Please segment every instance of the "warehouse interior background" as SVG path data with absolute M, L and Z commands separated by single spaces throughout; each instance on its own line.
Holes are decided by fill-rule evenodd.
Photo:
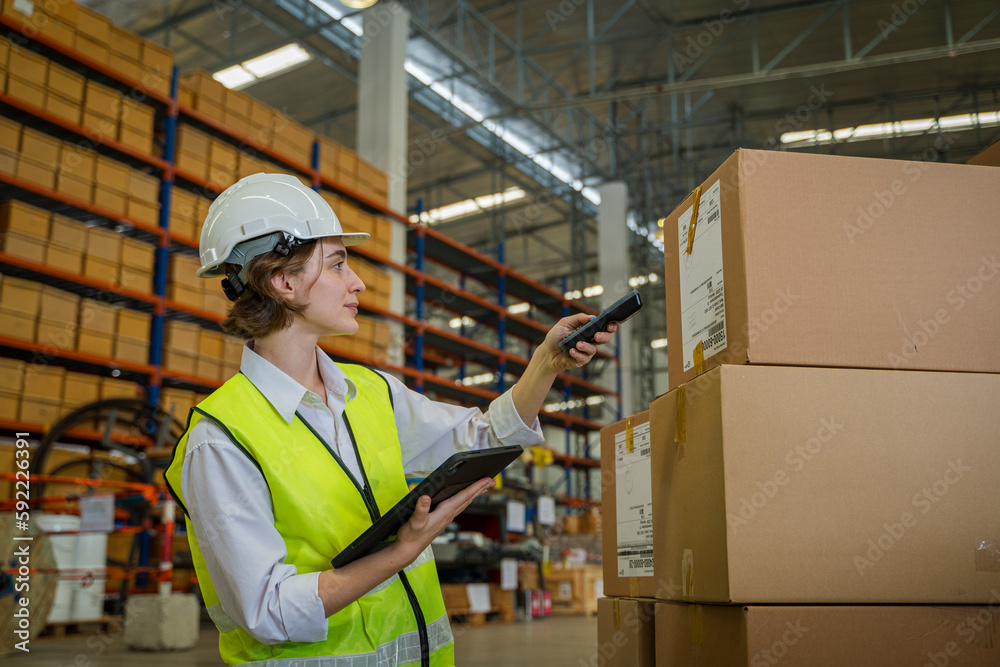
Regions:
M 415 0 L 379 3 L 365 11 L 334 0 L 165 0 L 158 2 L 83 0 L 118 25 L 172 51 L 180 74 L 203 70 L 231 90 L 241 91 L 365 158 L 388 175 L 388 203 L 412 223 L 392 222 L 391 258 L 413 267 L 419 226 L 461 243 L 479 256 L 430 235 L 416 269 L 440 280 L 414 299 L 415 276 L 396 272 L 389 309 L 472 342 L 450 351 L 447 336 L 416 340 L 414 328 L 393 322 L 392 365 L 419 367 L 462 387 L 461 393 L 429 386 L 429 396 L 483 406 L 517 380 L 517 365 L 498 363 L 496 348 L 527 359 L 537 340 L 516 336 L 522 317 L 551 327 L 563 309 L 598 311 L 634 287 L 646 305 L 617 335 L 617 347 L 577 376 L 573 387 L 557 383 L 545 408 L 554 417 L 543 423 L 547 444 L 563 465 L 515 464 L 515 473 L 544 494 L 568 496 L 581 507 L 600 498 L 600 426 L 637 412 L 668 390 L 663 221 L 738 148 L 962 164 L 1000 138 L 1000 7 L 995 0 L 620 0 Z M 391 53 L 403 48 L 405 108 L 383 108 L 364 55 Z M 485 304 L 496 302 L 504 274 L 503 266 L 548 289 L 500 292 L 507 323 Z M 383 147 L 401 143 L 403 159 L 385 164 Z M 391 117 L 402 121 L 399 127 L 371 127 Z

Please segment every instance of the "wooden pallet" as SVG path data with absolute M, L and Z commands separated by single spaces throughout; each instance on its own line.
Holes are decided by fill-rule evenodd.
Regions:
M 43 637 L 63 638 L 93 633 L 95 628 L 108 634 L 121 632 L 122 617 L 117 615 L 105 615 L 101 619 L 88 621 L 64 621 L 47 623 L 39 635 Z

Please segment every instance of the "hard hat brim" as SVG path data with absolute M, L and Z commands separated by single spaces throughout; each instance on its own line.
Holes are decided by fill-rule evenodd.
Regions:
M 358 232 L 356 233 L 346 233 L 338 235 L 330 235 L 305 239 L 306 241 L 317 240 L 324 238 L 339 238 L 346 247 L 362 244 L 370 239 L 370 234 Z M 203 267 L 196 272 L 196 276 L 200 278 L 220 278 L 225 277 L 225 260 L 212 265 Z

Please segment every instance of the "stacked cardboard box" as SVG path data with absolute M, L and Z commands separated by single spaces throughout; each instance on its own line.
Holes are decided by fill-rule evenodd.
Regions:
M 43 344 L 48 351 L 69 350 L 76 349 L 77 323 L 81 300 L 79 296 L 44 284 L 41 289 L 39 311 L 35 339 L 39 343 Z
M 159 201 L 160 180 L 155 176 L 143 173 L 136 170 L 129 170 L 129 194 L 127 206 L 127 216 L 132 220 L 149 225 L 154 226 L 158 224 L 159 216 Z
M 80 125 L 84 99 L 85 77 L 51 61 L 48 65 L 48 77 L 45 104 L 45 109 L 55 115 L 76 125 Z
M 62 142 L 46 134 L 28 127 L 22 128 L 19 150 L 20 154 L 15 172 L 17 177 L 51 190 L 55 189 L 55 176 L 59 162 L 60 151 Z
M 168 279 L 166 298 L 179 304 L 190 308 L 201 309 L 203 304 L 202 299 L 203 285 L 205 281 L 197 277 L 196 273 L 200 266 L 198 259 L 192 255 L 173 253 L 168 258 Z
M 8 337 L 25 341 L 34 341 L 41 298 L 41 285 L 32 281 L 6 276 L 2 276 L 0 283 L 0 336 Z
M 0 414 L 8 416 L 18 415 L 23 387 L 26 361 L 4 358 L 0 358 Z M 6 470 L 13 470 L 13 468 L 6 468 Z
M 125 308 L 118 309 L 116 327 L 115 349 L 114 357 L 119 360 L 140 364 L 149 364 L 149 352 L 151 316 L 146 313 Z
M 362 306 L 366 303 L 383 308 L 389 308 L 389 294 L 391 286 L 391 277 L 389 273 L 377 267 L 373 264 L 357 256 L 352 256 L 349 261 L 352 269 L 365 284 L 366 290 L 360 297 Z
M 209 157 L 212 140 L 208 135 L 185 124 L 180 124 L 177 129 L 177 142 L 175 156 L 176 168 L 189 173 L 201 179 L 207 179 L 209 172 Z
M 48 243 L 45 250 L 44 263 L 48 266 L 72 273 L 82 274 L 83 268 L 83 259 L 86 248 L 86 240 L 87 236 L 86 227 L 83 223 L 58 214 L 52 214 Z
M 174 372 L 192 376 L 196 374 L 198 355 L 200 327 L 191 323 L 171 320 L 164 323 L 164 338 L 163 367 Z
M 15 175 L 19 154 L 21 129 L 21 125 L 15 121 L 0 116 L 0 173 L 11 175 Z
M 122 241 L 122 259 L 120 275 L 120 287 L 148 294 L 153 294 L 153 277 L 156 249 L 152 244 L 126 237 Z
M 151 156 L 154 152 L 153 136 L 155 115 L 154 108 L 136 101 L 129 97 L 123 97 L 118 127 L 118 134 L 117 139 L 121 143 L 141 151 Z
M 195 391 L 166 387 L 161 389 L 160 394 L 160 405 L 163 410 L 173 415 L 173 418 L 185 424 L 191 408 L 197 404 L 196 394 Z
M 62 398 L 63 405 L 60 418 L 64 417 L 80 407 L 100 400 L 101 382 L 102 377 L 91 374 L 68 371 L 65 376 L 64 391 Z
M 54 424 L 61 416 L 63 389 L 66 372 L 64 368 L 43 364 L 33 363 L 26 366 L 18 416 L 18 421 L 48 425 Z
M 97 206 L 107 210 L 111 214 L 122 216 L 127 215 L 130 201 L 129 189 L 131 185 L 131 169 L 122 163 L 100 155 L 96 161 L 93 203 Z
M 557 566 L 545 575 L 545 589 L 552 594 L 552 615 L 581 615 L 588 616 L 598 613 L 598 601 L 603 595 L 603 574 L 601 566 L 584 564 L 578 565 Z M 537 568 L 528 568 L 522 571 L 522 587 L 526 589 L 539 589 Z
M 6 95 L 39 108 L 44 108 L 46 87 L 49 63 L 48 59 L 34 52 L 11 43 L 8 48 L 8 73 L 6 79 Z
M 969 617 L 995 627 L 1000 575 L 992 536 L 1000 532 L 1000 518 L 982 509 L 1000 500 L 993 481 L 1000 472 L 1000 455 L 994 443 L 1000 420 L 988 404 L 1000 389 L 1000 354 L 988 334 L 1000 324 L 1000 289 L 992 289 L 998 266 L 982 249 L 1000 245 L 993 212 L 1000 206 L 1000 177 L 988 168 L 740 150 L 695 193 L 665 221 L 669 393 L 651 402 L 649 411 L 603 430 L 606 589 L 610 595 L 657 599 L 655 645 L 658 665 L 697 655 L 696 664 L 771 664 L 780 657 L 796 664 L 901 664 L 899 656 L 948 660 L 974 644 L 968 665 L 1000 662 L 996 643 L 979 643 Z M 614 630 L 605 623 L 600 628 L 601 646 Z M 943 216 L 956 222 L 946 230 L 939 225 Z
M 112 287 L 118 286 L 120 282 L 123 240 L 124 236 L 111 229 L 100 227 L 88 227 L 87 232 L 87 250 L 84 256 L 83 271 L 84 276 L 105 282 Z
M 195 241 L 199 239 L 201 229 L 211 203 L 210 199 L 186 191 L 175 187 L 172 191 L 172 197 L 170 213 L 170 229 L 171 233 L 183 238 Z
M 49 236 L 50 218 L 49 212 L 15 201 L 8 201 L 0 205 L 0 248 L 5 254 L 41 264 L 44 260 L 45 248 Z
M 209 158 L 208 171 L 208 180 L 222 188 L 226 188 L 237 180 L 238 166 L 238 150 L 229 142 L 215 138 L 211 138 L 208 154 Z
M 223 371 L 222 362 L 225 346 L 225 337 L 223 333 L 202 328 L 199 332 L 198 347 L 198 356 L 195 375 L 215 381 L 223 381 Z
M 77 146 L 70 143 L 63 143 L 56 175 L 56 191 L 84 202 L 92 203 L 97 159 L 96 154 L 89 150 L 82 150 Z
M 119 125 L 123 104 L 123 96 L 119 91 L 89 79 L 85 83 L 82 116 L 82 126 L 100 138 L 111 139 L 117 139 L 119 135 Z
M 117 321 L 117 309 L 105 303 L 92 299 L 84 299 L 80 304 L 76 347 L 78 351 L 100 357 L 113 358 Z

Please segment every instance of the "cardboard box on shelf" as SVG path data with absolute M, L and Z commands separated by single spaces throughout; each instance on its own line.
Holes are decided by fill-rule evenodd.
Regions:
M 167 348 L 163 351 L 163 365 L 165 369 L 178 373 L 192 376 L 196 375 L 198 358 L 196 355 L 180 350 Z
M 156 248 L 153 244 L 136 239 L 124 237 L 122 247 L 122 266 L 136 269 L 140 271 L 152 271 L 154 265 Z
M 46 242 L 44 240 L 14 232 L 9 232 L 5 234 L 0 234 L 0 251 L 7 255 L 27 260 L 38 264 L 42 264 L 44 260 Z
M 93 299 L 85 298 L 81 300 L 79 311 L 79 324 L 81 330 L 114 335 L 116 328 L 117 308 Z
M 139 387 L 136 383 L 126 380 L 110 377 L 102 377 L 100 380 L 100 396 L 102 400 L 112 398 L 134 398 L 141 395 L 141 391 Z
M 113 24 L 111 25 L 111 37 L 109 41 L 110 48 L 121 54 L 138 61 L 142 58 L 143 39 L 137 34 L 131 31 Z
M 76 24 L 78 32 L 84 34 L 88 35 L 93 39 L 107 44 L 110 39 L 112 24 L 108 18 L 84 5 L 80 5 L 77 13 Z
M 20 150 L 22 154 L 29 155 L 34 162 L 45 165 L 54 170 L 59 163 L 61 145 L 60 141 L 42 132 L 24 126 L 21 133 Z
M 81 297 L 75 294 L 43 284 L 40 296 L 39 305 L 39 317 L 48 320 L 77 322 L 81 301 Z
M 994 435 L 1000 431 L 1000 414 L 991 408 L 1000 389 L 998 374 L 724 365 L 710 371 L 650 403 L 652 451 L 654 563 L 656 577 L 669 589 L 663 598 L 722 603 L 840 603 L 965 604 L 985 602 L 1000 585 L 1000 568 L 984 565 L 994 535 L 1000 534 L 1000 516 L 980 509 L 1000 503 L 1000 488 L 995 483 L 1000 461 Z
M 162 409 L 172 414 L 180 423 L 185 423 L 186 419 L 191 408 L 196 405 L 195 392 L 187 390 L 165 387 L 160 391 L 160 405 Z
M 64 405 L 82 406 L 99 400 L 100 377 L 85 373 L 67 372 L 64 385 L 63 401 Z
M 193 105 L 194 109 L 211 119 L 224 124 L 226 112 L 223 105 L 208 98 L 196 95 L 193 101 Z
M 202 179 L 208 179 L 209 164 L 206 154 L 190 151 L 186 149 L 178 149 L 176 156 L 176 167 L 181 170 Z
M 212 138 L 210 143 L 209 160 L 212 166 L 225 171 L 235 172 L 237 168 L 239 152 L 236 147 L 226 141 L 220 139 Z
M 21 422 L 36 424 L 41 424 L 47 427 L 59 420 L 61 412 L 61 399 L 48 399 L 23 397 L 20 402 L 18 417 Z
M 36 327 L 35 341 L 45 346 L 47 350 L 72 350 L 76 349 L 77 329 L 76 321 L 54 320 L 39 318 Z
M 162 47 L 148 40 L 143 40 L 142 47 L 141 61 L 143 66 L 148 70 L 165 75 L 169 74 L 172 68 L 174 60 L 173 53 L 170 49 Z
M 40 109 L 44 108 L 45 96 L 45 90 L 43 86 L 32 80 L 22 78 L 11 72 L 7 77 L 6 86 L 6 94 L 10 97 L 20 100 Z
M 122 265 L 120 272 L 120 287 L 147 294 L 153 294 L 153 271 L 138 269 Z
M 67 24 L 57 20 L 47 20 L 38 27 L 39 34 L 55 42 L 71 49 L 75 47 L 76 39 L 76 33 L 72 25 Z
M 100 281 L 105 285 L 112 287 L 117 287 L 120 283 L 120 264 L 116 262 L 111 262 L 92 255 L 84 255 L 82 275 L 89 278 Z
M 1000 644 L 991 640 L 997 626 L 1000 605 L 986 606 L 727 606 L 695 605 L 659 602 L 655 611 L 655 639 L 656 665 L 682 664 L 721 667 L 784 664 L 818 667 L 880 667 L 914 665 L 1000 665 Z
M 127 217 L 134 221 L 154 226 L 158 224 L 160 204 L 137 199 L 133 197 L 129 197 L 127 204 L 126 213 Z
M 199 340 L 200 327 L 191 323 L 174 320 L 167 320 L 164 324 L 164 348 L 184 352 L 193 356 L 197 355 Z
M 1000 280 L 988 283 L 999 271 L 983 248 L 1000 246 L 1000 226 L 995 225 L 995 213 L 1000 207 L 1000 170 L 973 166 L 770 151 L 737 150 L 702 186 L 691 255 L 687 254 L 692 195 L 664 221 L 666 272 L 669 387 L 691 380 L 700 365 L 696 356 L 702 353 L 705 369 L 721 364 L 754 364 L 892 368 L 916 370 L 1000 372 L 1000 351 L 990 333 L 1000 328 Z M 955 219 L 955 225 L 940 225 L 942 219 Z
M 122 308 L 117 311 L 117 323 L 116 330 L 118 337 L 140 342 L 148 343 L 150 339 L 151 316 L 149 314 L 127 308 Z
M 166 296 L 167 300 L 175 302 L 183 306 L 200 310 L 202 306 L 202 298 L 200 290 L 184 285 L 173 283 L 168 283 L 167 287 Z
M 8 54 L 8 67 L 10 72 L 15 73 L 21 78 L 42 87 L 46 86 L 49 63 L 47 58 L 33 51 L 10 43 Z
M 128 97 L 124 97 L 121 109 L 120 124 L 125 127 L 129 127 L 141 132 L 151 135 L 154 128 L 155 111 L 152 107 L 134 100 Z
M 138 364 L 149 364 L 149 343 L 121 337 L 116 337 L 113 356 L 116 360 Z
M 87 228 L 87 254 L 113 263 L 120 263 L 122 254 L 122 246 L 123 236 L 114 230 L 96 226 Z
M 142 201 L 153 203 L 158 202 L 160 187 L 160 181 L 157 177 L 134 170 L 130 170 L 130 178 L 129 193 L 132 198 Z
M 27 365 L 25 361 L 6 358 L 0 358 L 0 387 L 8 391 L 19 393 L 23 390 L 24 376 Z
M 26 366 L 22 392 L 25 397 L 37 398 L 60 399 L 63 393 L 63 388 L 66 372 L 65 368 L 44 364 L 33 363 Z
M 93 204 L 98 207 L 106 210 L 111 214 L 122 216 L 127 215 L 128 201 L 128 196 L 117 190 L 103 187 L 98 180 L 95 184 L 93 191 Z
M 92 203 L 93 193 L 93 182 L 60 171 L 56 173 L 55 184 L 55 190 L 77 200 L 88 203 Z
M 129 81 L 137 84 L 142 75 L 143 71 L 139 62 L 129 57 L 109 49 L 107 64 L 108 68 L 120 74 Z
M 30 159 L 27 155 L 23 153 L 19 157 L 15 171 L 15 175 L 20 178 L 40 186 L 49 190 L 53 190 L 55 186 L 55 167 L 53 163 L 43 163 Z
M 611 597 L 598 599 L 598 629 L 597 652 L 604 659 L 599 663 L 607 667 L 655 667 L 655 659 L 655 600 Z
M 196 273 L 200 267 L 200 263 L 196 256 L 178 253 L 171 253 L 168 258 L 168 282 L 176 285 L 180 285 L 188 287 L 200 292 L 203 285 L 202 280 L 197 277 Z
M 0 148 L 0 173 L 11 175 L 16 175 L 18 159 L 19 156 L 17 152 L 6 148 Z
M 184 73 L 181 77 L 181 81 L 195 96 L 205 98 L 221 106 L 224 106 L 224 97 L 226 89 L 222 84 L 217 81 L 207 72 L 200 70 Z
M 128 194 L 131 183 L 131 170 L 127 165 L 112 159 L 101 156 L 97 158 L 95 173 L 95 179 L 99 187 L 112 190 L 124 194 Z
M 29 315 L 11 309 L 5 305 L 0 305 L 0 336 L 26 341 L 34 341 L 36 332 L 36 320 L 35 316 Z
M 51 61 L 48 65 L 48 90 L 49 94 L 55 93 L 71 101 L 75 101 L 78 106 L 83 104 L 86 78 L 79 74 Z
M 107 66 L 109 62 L 109 51 L 105 42 L 99 41 L 92 38 L 87 34 L 79 30 L 75 36 L 74 45 L 74 49 L 86 59 L 97 63 L 101 65 Z
M 19 150 L 20 144 L 20 137 L 22 128 L 21 124 L 5 117 L 0 117 L 0 147 L 14 151 Z
M 45 247 L 45 254 L 43 258 L 43 263 L 48 266 L 77 275 L 82 274 L 83 266 L 83 252 L 76 247 L 64 246 L 51 240 Z
M 208 312 L 215 313 L 222 315 L 227 314 L 231 302 L 227 298 L 219 286 L 213 285 L 211 289 L 206 289 L 202 295 L 202 309 Z
M 84 107 L 80 123 L 82 127 L 103 140 L 117 140 L 118 134 L 118 122 L 113 118 L 100 113 L 89 111 Z
M 199 357 L 197 360 L 195 374 L 199 377 L 217 381 L 221 380 L 222 370 L 221 362 L 217 359 L 213 359 L 206 357 Z
M 210 358 L 218 360 L 222 359 L 224 346 L 224 334 L 220 332 L 204 329 L 199 330 L 199 339 L 198 352 L 199 356 Z
M 105 118 L 112 119 L 115 123 L 120 116 L 124 97 L 119 91 L 99 83 L 91 79 L 87 79 L 85 83 L 84 96 L 84 106 L 86 110 L 100 115 Z
M 97 158 L 96 154 L 79 149 L 75 144 L 68 142 L 63 142 L 60 152 L 58 170 L 60 174 L 68 174 L 92 184 L 95 176 Z
M 649 411 L 645 410 L 601 429 L 601 472 L 602 550 L 604 554 L 604 591 L 605 595 L 652 598 L 664 596 L 658 594 L 653 559 L 653 488 L 650 455 Z
M 11 200 L 0 204 L 0 233 L 13 232 L 42 239 L 47 239 L 49 235 L 51 214 L 49 211 L 15 200 Z
M 41 290 L 41 284 L 33 281 L 7 276 L 3 276 L 0 286 L 0 306 L 9 311 L 23 314 L 36 319 L 40 308 Z
M 118 127 L 117 140 L 118 142 L 142 152 L 147 155 L 153 155 L 154 149 L 153 134 L 122 125 Z
M 77 333 L 77 338 L 76 349 L 80 352 L 108 359 L 113 358 L 114 346 L 114 335 L 110 334 L 85 330 L 81 328 Z

